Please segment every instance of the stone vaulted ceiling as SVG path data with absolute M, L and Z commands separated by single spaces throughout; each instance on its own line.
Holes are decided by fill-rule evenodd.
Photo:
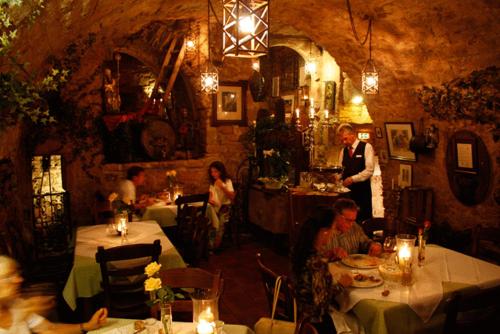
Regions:
M 358 33 L 364 36 L 367 21 L 361 19 L 367 14 L 374 17 L 373 40 L 373 58 L 381 76 L 380 96 L 372 105 L 377 106 L 390 102 L 404 105 L 405 94 L 401 94 L 402 89 L 413 89 L 424 84 L 438 84 L 477 69 L 492 65 L 499 65 L 500 48 L 497 42 L 500 29 L 499 16 L 500 1 L 494 0 L 371 0 L 350 0 Z M 60 58 L 64 57 L 72 43 L 87 42 L 93 45 L 82 57 L 98 60 L 109 57 L 113 49 L 126 43 L 128 37 L 155 22 L 163 22 L 193 18 L 205 23 L 207 15 L 207 0 L 48 0 L 46 7 L 33 27 L 22 35 L 21 50 L 34 66 L 41 66 L 50 55 Z M 368 55 L 368 48 L 360 46 L 353 37 L 344 0 L 271 0 L 270 14 L 271 22 L 271 35 L 299 34 L 308 37 L 331 54 L 342 68 L 356 82 Z M 216 8 L 220 8 L 220 0 L 212 0 Z M 80 65 L 82 72 L 86 67 L 84 58 Z M 88 70 L 94 68 L 88 64 Z

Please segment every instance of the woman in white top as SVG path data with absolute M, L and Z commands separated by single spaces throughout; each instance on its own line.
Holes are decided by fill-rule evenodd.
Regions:
M 230 178 L 228 177 L 226 169 L 224 165 L 221 161 L 215 161 L 210 164 L 208 171 L 210 183 L 209 192 L 209 203 L 216 211 L 219 218 L 219 228 L 213 230 L 210 234 L 210 246 L 214 249 L 219 247 L 221 242 L 224 231 L 224 225 L 229 219 L 230 206 L 236 195 Z
M 23 280 L 18 271 L 17 263 L 11 258 L 4 256 L 0 256 L 0 334 L 28 334 L 32 333 L 51 334 L 78 334 L 97 329 L 101 327 L 106 323 L 107 315 L 107 310 L 104 308 L 99 309 L 88 322 L 77 324 L 72 324 L 52 323 L 36 313 L 46 310 L 50 304 L 49 299 L 42 297 L 34 297 L 27 299 L 20 298 L 20 288 Z

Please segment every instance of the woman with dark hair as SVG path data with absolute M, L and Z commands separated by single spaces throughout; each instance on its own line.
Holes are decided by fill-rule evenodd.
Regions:
M 220 245 L 224 231 L 224 225 L 229 219 L 230 206 L 235 197 L 235 192 L 231 180 L 228 176 L 225 166 L 221 161 L 215 161 L 210 164 L 208 171 L 208 174 L 210 182 L 209 193 L 209 203 L 216 211 L 219 219 L 218 226 L 213 226 L 213 229 L 210 234 L 210 244 L 213 249 L 218 248 Z
M 330 273 L 328 267 L 328 258 L 323 257 L 322 253 L 329 238 L 331 231 L 335 215 L 334 210 L 327 208 L 318 208 L 314 216 L 310 218 L 302 225 L 299 236 L 292 253 L 292 268 L 297 302 L 299 313 L 303 317 L 309 317 L 311 321 L 317 323 L 323 330 L 322 332 L 330 332 L 327 328 L 331 330 L 333 325 L 329 316 L 333 309 L 338 307 L 335 297 L 344 291 L 344 289 L 352 284 L 352 277 L 347 274 L 341 274 L 337 281 Z

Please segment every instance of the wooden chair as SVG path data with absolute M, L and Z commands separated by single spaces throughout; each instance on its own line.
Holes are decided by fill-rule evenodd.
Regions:
M 221 271 L 217 270 L 215 273 L 211 273 L 205 270 L 198 268 L 173 268 L 171 269 L 161 270 L 160 275 L 163 285 L 171 287 L 175 291 L 181 289 L 195 289 L 192 291 L 196 294 L 202 293 L 218 297 L 221 295 L 223 287 L 223 280 L 221 277 Z M 185 292 L 181 293 L 186 296 L 186 299 L 176 299 L 172 304 L 172 312 L 176 314 L 173 318 L 185 320 L 191 322 L 192 318 L 193 304 L 191 299 Z M 158 313 L 159 311 L 157 307 L 152 307 L 152 313 L 153 317 L 158 317 Z
M 500 265 L 500 228 L 484 227 L 480 225 L 476 225 L 473 229 L 472 242 L 472 247 L 471 252 L 472 256 L 480 258 Z
M 177 223 L 176 241 L 178 249 L 186 262 L 195 267 L 202 258 L 208 258 L 208 241 L 210 225 L 210 221 L 206 216 L 206 211 L 208 203 L 209 193 L 189 195 L 178 197 L 175 202 L 177 205 L 177 215 L 176 219 Z
M 477 333 L 487 333 L 496 327 L 500 314 L 500 286 L 490 289 L 482 289 L 473 293 L 453 293 L 446 306 L 446 316 L 444 330 L 444 334 Z
M 294 322 L 294 306 L 293 289 L 288 278 L 284 275 L 279 275 L 263 264 L 261 253 L 256 253 L 257 261 L 261 274 L 265 292 L 268 300 L 269 310 L 272 310 L 274 291 L 276 279 L 280 276 L 282 276 L 282 282 L 280 290 L 280 295 L 277 304 L 275 314 L 275 319 L 279 319 Z
M 114 217 L 114 213 L 110 203 L 104 195 L 103 195 L 99 191 L 95 193 L 94 204 L 94 224 L 106 224 L 111 221 Z
M 304 318 L 303 320 L 299 322 L 296 328 L 295 333 L 296 334 L 319 334 L 319 333 L 315 326 L 310 322 L 309 318 Z
M 152 261 L 158 261 L 161 251 L 161 247 L 160 240 L 156 240 L 151 244 L 134 244 L 121 246 L 105 249 L 99 245 L 96 255 L 96 262 L 100 264 L 102 280 L 102 285 L 104 292 L 104 301 L 111 317 L 144 319 L 150 315 L 150 310 L 146 303 L 148 297 L 144 291 L 144 283 L 146 276 L 143 269 Z M 132 260 L 127 263 L 117 261 Z

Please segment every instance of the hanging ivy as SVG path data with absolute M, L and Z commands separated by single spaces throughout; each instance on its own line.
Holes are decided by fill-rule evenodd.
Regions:
M 500 97 L 499 93 L 500 81 L 498 74 L 498 68 L 495 66 L 473 72 L 465 78 L 457 78 L 449 82 L 443 83 L 441 87 L 429 87 L 425 86 L 417 91 L 418 97 L 422 104 L 425 111 L 430 113 L 432 117 L 447 121 L 464 120 L 469 120 L 481 124 L 488 124 L 493 126 L 492 133 L 494 140 L 497 141 L 500 137 L 500 113 L 497 112 L 500 104 Z

